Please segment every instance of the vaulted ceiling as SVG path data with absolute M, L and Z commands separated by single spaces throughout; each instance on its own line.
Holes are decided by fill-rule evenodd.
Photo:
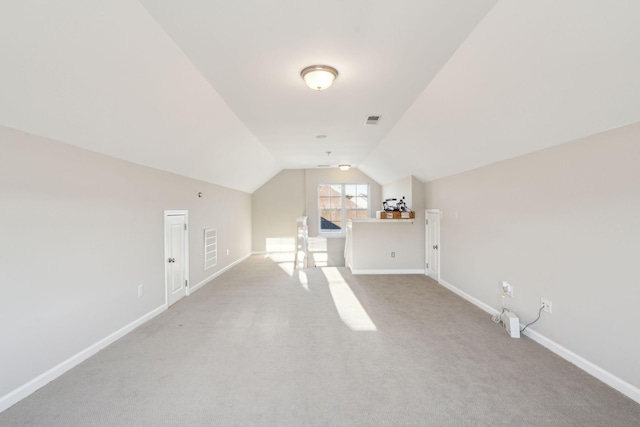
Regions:
M 20 1 L 0 0 L 0 125 L 163 170 L 249 192 L 253 191 L 282 169 L 307 168 L 348 163 L 358 167 L 382 185 L 409 175 L 427 181 L 640 121 L 640 2 L 633 0 L 401 0 L 328 0 L 323 2 L 299 0 L 226 1 L 200 0 Z M 332 88 L 319 92 L 308 89 L 299 75 L 302 68 L 317 63 L 334 66 L 341 73 Z M 382 116 L 378 125 L 362 125 L 369 114 Z

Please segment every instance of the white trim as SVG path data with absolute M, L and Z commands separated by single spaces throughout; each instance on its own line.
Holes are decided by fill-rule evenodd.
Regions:
M 218 256 L 217 233 L 217 228 L 210 228 L 208 229 L 204 229 L 203 244 L 204 266 L 205 271 L 217 266 Z
M 400 269 L 395 269 L 373 270 L 368 270 L 358 269 L 354 270 L 352 269 L 351 271 L 353 275 L 360 275 L 375 274 L 380 275 L 403 274 L 418 274 L 425 275 L 425 269 L 406 269 L 408 270 Z
M 163 261 L 164 267 L 165 291 L 165 303 L 168 307 L 169 297 L 169 289 L 167 280 L 168 272 L 168 267 L 167 260 L 168 256 L 167 229 L 167 220 L 169 216 L 176 215 L 174 216 L 184 215 L 186 228 L 185 233 L 184 249 L 185 257 L 184 266 L 185 264 L 185 278 L 186 282 L 185 291 L 185 296 L 189 296 L 191 291 L 189 270 L 190 272 L 189 257 L 189 230 L 190 232 L 188 210 L 164 210 L 163 219 L 163 230 L 164 252 L 164 257 Z
M 343 231 L 339 233 L 319 232 L 317 237 L 320 238 L 336 239 L 339 238 L 345 239 L 346 237 L 346 231 Z
M 613 388 L 640 404 L 640 389 L 605 370 L 566 348 L 542 335 L 534 330 L 528 328 L 522 333 L 571 363 Z
M 165 300 L 164 304 L 139 318 L 62 362 L 0 398 L 0 412 L 2 412 L 62 375 L 74 367 L 78 365 L 141 325 L 152 319 L 169 308 Z M 209 281 L 236 265 L 250 257 L 250 253 L 229 265 L 191 288 L 191 291 L 195 291 Z
M 441 256 L 440 225 L 440 220 L 442 217 L 442 213 L 440 209 L 425 209 L 425 230 L 424 228 L 425 236 L 425 261 L 424 259 L 425 266 L 428 265 L 430 257 L 429 256 L 432 250 L 431 246 L 432 246 L 434 238 L 429 235 L 429 227 L 428 223 L 429 214 L 438 214 L 438 220 L 435 232 L 437 235 L 435 239 L 439 247 L 436 257 L 437 259 L 437 277 L 432 276 L 431 269 L 429 268 L 425 268 L 425 275 L 436 281 L 440 281 Z
M 441 278 L 438 282 L 441 285 L 446 288 L 485 311 L 492 315 L 495 315 L 501 312 L 497 310 L 463 291 L 450 284 Z
M 559 356 L 573 364 L 599 380 L 620 392 L 640 404 L 640 389 L 607 371 L 561 345 L 551 340 L 532 329 L 528 328 L 522 333 Z M 475 298 L 445 281 L 440 279 L 438 283 L 485 311 L 492 315 L 498 314 L 499 311 Z
M 207 283 L 241 262 L 253 255 L 253 253 L 249 253 L 249 254 L 237 260 L 208 277 L 191 287 L 191 292 L 195 291 Z
M 345 187 L 349 185 L 362 186 L 366 186 L 367 190 L 367 199 L 370 195 L 371 187 L 369 183 L 361 182 L 340 182 L 338 183 L 319 183 L 317 186 L 316 196 L 317 208 L 316 210 L 318 215 L 317 222 L 318 230 L 317 237 L 329 238 L 345 238 L 347 225 L 346 211 L 348 210 L 346 207 L 346 192 Z M 341 211 L 341 222 L 343 225 L 339 232 L 322 231 L 322 220 L 320 204 L 320 188 L 323 186 L 337 186 L 341 185 L 341 208 L 339 209 Z M 371 215 L 371 206 L 368 205 L 366 209 L 366 214 L 368 219 Z M 333 210 L 338 210 L 338 209 L 330 209 Z M 365 210 L 365 209 L 357 209 L 360 210 Z
M 62 375 L 106 347 L 127 334 L 139 326 L 155 317 L 169 308 L 166 303 L 137 319 L 113 333 L 93 344 L 31 380 L 0 398 L 0 412 L 2 412 Z
M 416 218 L 405 218 L 391 219 L 369 218 L 355 218 L 350 220 L 351 222 L 366 223 L 414 223 L 415 219 Z

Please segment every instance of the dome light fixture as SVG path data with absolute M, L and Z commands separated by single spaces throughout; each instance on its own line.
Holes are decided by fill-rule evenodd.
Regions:
M 340 170 L 345 171 L 349 170 L 351 166 L 352 165 L 346 164 L 342 164 L 338 166 Z
M 300 74 L 309 88 L 319 91 L 329 88 L 338 75 L 338 71 L 333 67 L 325 65 L 312 65 L 303 69 Z

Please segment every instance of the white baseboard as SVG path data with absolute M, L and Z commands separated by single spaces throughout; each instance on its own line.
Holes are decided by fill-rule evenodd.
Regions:
M 364 275 L 371 274 L 380 275 L 403 274 L 420 274 L 424 275 L 426 270 L 422 269 L 389 269 L 378 270 L 376 269 L 369 270 L 361 269 L 351 269 L 352 275 Z
M 146 314 L 76 354 L 33 379 L 14 390 L 8 393 L 0 398 L 0 413 L 10 407 L 68 371 L 125 335 L 137 327 L 148 321 L 164 311 L 169 307 L 165 303 L 163 305 Z
M 450 284 L 441 278 L 438 283 L 458 295 L 492 315 L 495 315 L 501 312 L 461 290 Z
M 137 327 L 157 316 L 169 307 L 165 304 L 146 314 L 76 354 L 14 390 L 1 397 L 0 398 L 0 412 L 2 412 L 76 366 L 125 335 Z M 189 292 L 193 292 L 214 278 L 251 256 L 251 253 L 234 262 L 192 287 Z
M 245 260 L 255 253 L 250 253 L 228 265 L 210 276 L 201 281 L 195 285 L 190 287 L 190 293 L 195 291 L 204 285 L 222 274 L 226 271 Z
M 566 360 L 570 362 L 601 381 L 635 401 L 640 403 L 640 389 L 619 378 L 559 344 L 532 329 L 528 328 L 522 333 L 530 338 Z M 498 314 L 499 311 L 445 281 L 440 278 L 439 283 L 446 288 L 470 302 L 488 313 L 492 315 Z M 520 325 L 521 329 L 524 326 Z
M 566 360 L 572 363 L 586 372 L 640 404 L 640 389 L 619 378 L 575 353 L 542 335 L 534 330 L 528 328 L 522 333 L 537 342 Z

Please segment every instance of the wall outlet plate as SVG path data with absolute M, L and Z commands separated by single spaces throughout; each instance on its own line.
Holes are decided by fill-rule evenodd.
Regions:
M 503 293 L 508 296 L 513 297 L 513 288 L 511 284 L 506 281 L 502 281 L 502 285 Z
M 542 311 L 552 314 L 552 303 L 550 300 L 543 298 L 541 298 L 541 303 Z

